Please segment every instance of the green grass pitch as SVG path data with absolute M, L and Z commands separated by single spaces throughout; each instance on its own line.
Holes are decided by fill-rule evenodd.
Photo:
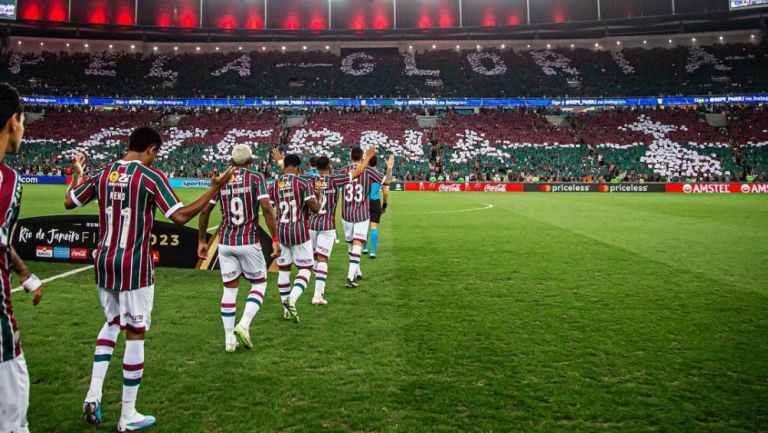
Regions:
M 145 372 L 136 408 L 159 417 L 155 432 L 525 432 L 660 431 L 664 432 L 767 431 L 768 423 L 768 197 L 623 194 L 393 193 L 382 225 L 379 260 L 362 259 L 365 279 L 358 290 L 343 289 L 347 260 L 345 244 L 338 244 L 331 260 L 327 308 L 311 308 L 309 294 L 299 300 L 300 326 L 282 321 L 274 274 L 270 278 L 265 305 L 253 323 L 255 350 L 225 354 L 219 308 L 221 285 L 218 271 L 158 269 L 153 326 L 147 337 Z M 33 309 L 29 296 L 18 292 L 13 298 L 32 381 L 30 419 L 33 432 L 89 432 L 79 413 L 89 380 L 95 338 L 103 320 L 90 271 L 47 284 L 42 305 Z M 61 187 L 25 186 L 22 217 L 63 213 Z M 122 336 L 105 384 L 103 429 L 113 430 L 120 411 Z M 40 277 L 50 277 L 77 266 L 29 263 Z M 180 191 L 188 202 L 199 190 Z M 239 299 L 242 303 L 247 291 L 241 287 Z M 83 211 L 96 213 L 95 204 Z

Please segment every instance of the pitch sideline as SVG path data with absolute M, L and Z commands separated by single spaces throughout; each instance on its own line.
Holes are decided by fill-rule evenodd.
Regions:
M 51 277 L 41 280 L 43 284 L 59 279 L 63 278 L 94 268 L 94 265 L 90 265 L 84 267 L 65 272 L 61 274 L 55 275 Z M 15 293 L 23 290 L 22 285 L 11 290 L 11 293 Z

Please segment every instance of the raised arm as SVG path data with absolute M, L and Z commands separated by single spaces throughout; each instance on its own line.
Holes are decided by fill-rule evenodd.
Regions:
M 221 174 L 217 176 L 215 172 L 211 180 L 211 185 L 207 191 L 190 204 L 181 208 L 170 215 L 170 219 L 177 225 L 183 226 L 202 211 L 205 207 L 209 205 L 209 202 L 215 198 L 220 188 L 228 182 L 234 169 L 230 167 Z
M 70 183 L 67 187 L 65 195 L 65 200 L 64 204 L 66 209 L 72 209 L 78 206 L 72 198 L 72 193 L 79 184 L 83 176 L 83 167 L 84 157 L 82 153 L 76 153 L 73 159 L 73 174 L 72 179 Z
M 393 154 L 391 154 L 386 162 L 387 172 L 382 187 L 387 186 L 391 183 L 392 179 L 394 164 L 395 163 L 395 159 Z

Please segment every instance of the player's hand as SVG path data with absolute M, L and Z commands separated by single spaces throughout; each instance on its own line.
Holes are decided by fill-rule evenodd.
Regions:
M 382 206 L 381 214 L 386 213 L 387 207 L 388 207 L 388 203 L 386 202 L 384 202 Z
M 43 296 L 42 287 L 42 286 L 40 287 L 34 291 L 33 296 L 32 302 L 33 306 L 37 306 L 40 302 Z
M 392 153 L 387 160 L 386 162 L 386 166 L 388 170 L 392 170 L 394 168 L 395 160 L 394 156 Z
M 271 153 L 276 162 L 281 161 L 284 159 L 282 152 L 277 148 L 276 147 L 271 150 Z
M 198 258 L 202 260 L 203 260 L 207 259 L 209 248 L 208 249 L 208 244 L 204 242 L 199 242 L 197 253 L 198 253 Z
M 83 177 L 83 167 L 85 158 L 83 154 L 77 151 L 73 158 L 73 165 L 74 175 L 78 177 Z
M 221 174 L 219 176 L 215 170 L 211 179 L 213 185 L 220 188 L 228 183 L 235 168 L 230 166 Z
M 376 146 L 375 144 L 371 144 L 373 145 L 369 146 L 365 153 L 364 157 L 365 159 L 369 159 L 374 155 L 376 154 Z
M 281 254 L 281 248 L 279 242 L 273 242 L 272 245 L 272 252 L 270 256 L 274 258 L 279 257 Z

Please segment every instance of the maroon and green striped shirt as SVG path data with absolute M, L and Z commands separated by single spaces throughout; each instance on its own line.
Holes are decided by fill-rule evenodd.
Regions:
M 96 250 L 95 265 L 96 282 L 98 286 L 108 290 L 123 291 L 134 290 L 154 284 L 154 267 L 151 254 L 151 232 L 154 221 L 155 209 L 159 207 L 167 218 L 184 206 L 171 188 L 167 178 L 163 173 L 138 161 L 125 161 L 121 160 L 107 165 L 86 179 L 84 183 L 71 192 L 71 197 L 76 206 L 82 206 L 94 199 L 98 200 L 99 208 L 100 239 Z
M 336 229 L 336 212 L 338 200 L 338 193 L 342 187 L 352 181 L 350 174 L 338 174 L 334 175 L 321 175 L 314 179 L 314 188 L 318 191 L 322 191 L 323 194 L 320 200 L 320 211 L 310 217 L 310 230 L 317 231 L 330 231 Z
M 18 327 L 14 315 L 11 302 L 11 247 L 10 243 L 13 229 L 18 217 L 22 192 L 22 185 L 18 173 L 0 161 L 0 287 L 0 362 L 9 361 L 21 355 L 22 351 L 18 331 Z
M 211 204 L 221 203 L 222 220 L 220 228 L 220 245 L 237 246 L 259 244 L 258 215 L 259 201 L 270 197 L 263 175 L 243 168 L 239 168 L 234 171 L 230 182 L 223 188 L 219 192 L 217 200 L 212 200 Z
M 277 208 L 278 216 L 278 230 L 279 240 L 282 245 L 289 246 L 299 245 L 310 240 L 309 231 L 309 216 L 310 210 L 306 203 L 315 196 L 312 182 L 304 178 L 291 174 L 283 174 L 276 179 L 271 189 L 271 198 Z
M 370 216 L 370 210 L 369 199 L 372 183 L 383 183 L 384 175 L 380 172 L 370 168 L 366 168 L 362 175 L 352 180 L 343 187 L 342 220 L 354 223 L 369 220 Z M 348 175 L 355 169 L 356 165 L 350 165 L 339 171 L 339 173 Z

